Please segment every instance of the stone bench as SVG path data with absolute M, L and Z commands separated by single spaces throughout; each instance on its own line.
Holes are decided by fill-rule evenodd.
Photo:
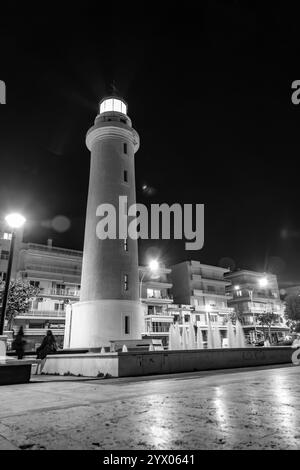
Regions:
M 32 365 L 41 363 L 39 359 L 26 359 L 18 360 L 10 357 L 4 356 L 0 356 L 0 385 L 18 384 L 27 383 L 30 381 L 31 374 L 32 370 Z

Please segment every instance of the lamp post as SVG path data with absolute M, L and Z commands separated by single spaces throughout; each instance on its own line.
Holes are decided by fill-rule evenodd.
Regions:
M 252 289 L 248 289 L 248 293 L 251 303 L 251 307 L 253 320 L 254 332 L 254 337 L 255 343 L 257 340 L 257 336 L 256 323 L 256 319 L 254 310 L 253 299 L 253 291 Z
M 147 269 L 144 271 L 140 281 L 140 300 L 141 302 L 142 294 L 142 283 L 145 276 L 149 271 L 155 273 L 153 272 L 157 272 L 159 268 L 159 264 L 157 260 L 151 260 L 148 265 L 148 269 Z
M 9 290 L 11 273 L 13 258 L 14 249 L 16 234 L 16 229 L 21 228 L 27 220 L 21 215 L 16 213 L 6 215 L 5 220 L 8 225 L 12 230 L 12 235 L 11 239 L 9 255 L 7 271 L 4 292 L 3 291 L 2 306 L 0 320 L 0 335 L 4 334 L 3 333 L 6 309 Z
M 261 278 L 258 281 L 259 286 L 262 288 L 266 287 L 267 285 L 268 287 L 269 282 L 267 277 L 265 276 Z M 268 339 L 271 341 L 271 338 Z M 265 334 L 264 332 L 264 336 L 265 338 Z

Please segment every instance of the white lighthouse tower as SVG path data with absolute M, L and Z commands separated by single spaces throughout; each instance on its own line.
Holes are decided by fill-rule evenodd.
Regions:
M 86 144 L 91 153 L 90 173 L 85 232 L 80 302 L 73 304 L 67 315 L 64 348 L 96 348 L 109 345 L 109 340 L 140 339 L 143 328 L 143 314 L 139 297 L 138 252 L 137 240 L 127 238 L 119 239 L 118 220 L 119 196 L 127 196 L 128 207 L 136 203 L 134 156 L 139 147 L 139 137 L 127 115 L 127 104 L 121 99 L 113 96 L 103 99 L 100 103 L 99 111 L 94 124 L 87 133 Z M 117 218 L 117 239 L 98 239 L 96 228 L 100 218 L 97 214 L 97 208 L 102 204 L 108 203 L 115 207 Z

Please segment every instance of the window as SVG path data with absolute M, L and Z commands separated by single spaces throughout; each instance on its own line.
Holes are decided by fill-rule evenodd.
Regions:
M 242 295 L 242 291 L 241 290 L 237 290 L 236 293 L 237 296 L 241 297 Z
M 161 292 L 160 290 L 147 288 L 147 298 L 161 298 Z
M 128 240 L 126 237 L 123 242 L 124 251 L 126 251 L 127 253 L 128 249 Z
M 124 170 L 123 174 L 123 178 L 124 182 L 128 183 L 128 174 L 127 170 Z
M 6 279 L 6 272 L 0 272 L 0 281 L 5 281 Z
M 59 306 L 60 304 L 59 303 L 55 303 L 54 306 L 55 311 L 58 311 L 59 310 Z
M 207 291 L 210 292 L 215 292 L 215 287 L 210 285 L 207 286 Z
M 127 154 L 127 143 L 124 143 L 123 146 L 123 150 L 124 154 Z
M 125 315 L 124 320 L 124 330 L 125 334 L 130 334 L 130 317 L 131 316 Z
M 30 284 L 30 285 L 36 288 L 39 288 L 40 282 L 41 281 L 32 281 L 31 279 Z
M 126 274 L 124 274 L 124 290 L 127 291 L 128 291 L 128 275 Z
M 7 240 L 11 240 L 12 238 L 12 234 L 10 233 L 5 232 L 3 235 L 3 239 Z
M 2 249 L 0 259 L 7 260 L 8 260 L 9 256 L 9 251 L 3 250 Z

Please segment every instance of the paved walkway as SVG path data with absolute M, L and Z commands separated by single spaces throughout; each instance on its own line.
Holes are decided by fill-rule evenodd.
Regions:
M 70 377 L 33 376 L 31 384 L 0 387 L 0 449 L 135 449 L 172 449 L 176 450 L 197 449 L 300 449 L 300 366 L 281 367 L 272 368 L 244 369 L 225 371 L 200 372 L 163 376 L 117 379 L 89 379 Z

